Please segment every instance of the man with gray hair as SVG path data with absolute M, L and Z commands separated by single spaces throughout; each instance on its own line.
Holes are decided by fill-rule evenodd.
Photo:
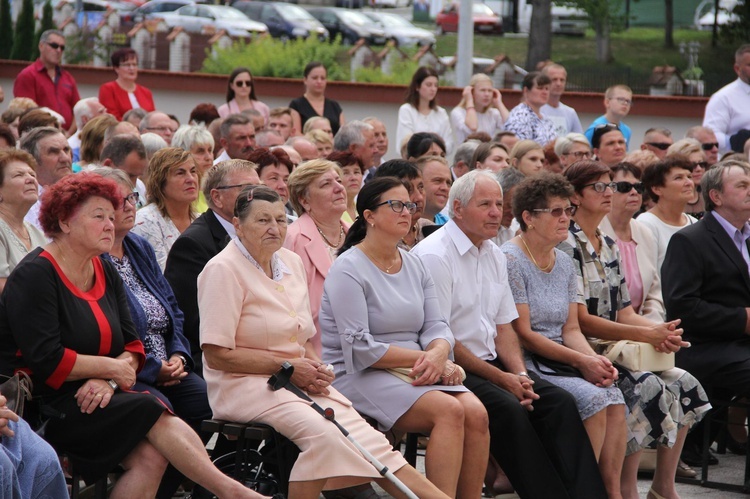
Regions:
M 68 142 L 71 148 L 73 162 L 79 161 L 79 156 L 81 143 L 80 134 L 85 124 L 92 118 L 107 113 L 106 109 L 99 101 L 97 97 L 90 97 L 78 101 L 73 108 L 73 112 L 77 130 L 76 133 L 68 138 Z
M 699 141 L 704 152 L 708 163 L 712 165 L 718 162 L 719 158 L 719 143 L 714 131 L 703 126 L 695 126 L 688 129 L 684 138 L 693 138 Z
M 662 269 L 662 289 L 668 320 L 681 319 L 680 327 L 684 330 L 682 337 L 691 344 L 691 348 L 683 348 L 675 354 L 676 366 L 688 371 L 697 378 L 709 394 L 720 394 L 723 399 L 750 397 L 750 252 L 747 245 L 750 234 L 750 166 L 744 162 L 729 160 L 719 163 L 705 172 L 701 180 L 701 189 L 707 212 L 701 220 L 679 231 L 670 239 Z M 699 423 L 687 436 L 682 457 L 687 463 L 686 452 L 700 460 L 703 438 L 703 423 Z
M 224 150 L 220 156 L 214 161 L 214 165 L 230 159 L 241 159 L 246 160 L 256 147 L 256 132 L 254 127 L 250 118 L 243 114 L 231 114 L 222 121 L 220 128 L 220 143 Z
M 35 158 L 37 165 L 36 171 L 39 193 L 39 200 L 34 204 L 26 215 L 25 220 L 42 230 L 38 219 L 42 193 L 46 187 L 55 183 L 65 176 L 72 173 L 72 159 L 70 147 L 64 134 L 54 127 L 42 127 L 33 129 L 22 137 L 18 147 L 28 152 Z
M 451 169 L 454 180 L 461 177 L 470 171 L 475 169 L 476 165 L 471 165 L 471 160 L 477 147 L 482 143 L 476 140 L 468 140 L 458 146 L 454 154 L 453 165 Z
M 449 202 L 451 220 L 412 250 L 430 272 L 434 282 L 439 308 L 443 311 L 455 337 L 454 359 L 466 372 L 465 386 L 477 396 L 487 409 L 491 437 L 490 452 L 506 474 L 520 497 L 559 498 L 607 497 L 595 456 L 572 396 L 566 391 L 526 371 L 518 336 L 510 324 L 518 315 L 509 283 L 505 256 L 490 239 L 496 236 L 502 215 L 503 197 L 501 188 L 493 174 L 484 170 L 475 170 L 458 179 L 451 188 Z
M 72 129 L 74 124 L 73 108 L 80 98 L 76 82 L 72 75 L 60 66 L 66 45 L 64 34 L 58 30 L 46 30 L 42 34 L 38 45 L 40 56 L 35 62 L 22 70 L 15 79 L 13 89 L 14 97 L 26 97 L 31 99 L 41 107 L 47 107 L 61 114 L 65 121 L 63 125 L 65 130 Z
M 278 132 L 274 130 L 267 129 L 256 132 L 256 146 L 260 148 L 270 148 L 274 146 L 283 145 L 284 141 L 282 137 Z
M 373 159 L 377 152 L 377 144 L 374 135 L 374 130 L 373 126 L 358 120 L 348 122 L 339 129 L 334 138 L 334 150 L 341 151 L 348 151 L 356 155 L 361 159 L 365 169 L 368 169 L 373 166 Z
M 202 356 L 199 338 L 199 318 L 197 298 L 197 278 L 208 261 L 219 253 L 236 234 L 232 221 L 234 214 L 234 204 L 239 193 L 245 186 L 260 184 L 255 164 L 245 160 L 235 159 L 221 162 L 210 168 L 204 178 L 203 190 L 209 209 L 192 223 L 175 241 L 169 253 L 164 274 L 173 289 L 180 309 L 184 315 L 183 331 L 190 343 L 192 356 L 196 366 L 196 373 L 202 377 Z
M 139 123 L 139 130 L 141 134 L 148 133 L 154 133 L 162 137 L 168 145 L 171 144 L 171 140 L 177 128 L 171 118 L 165 113 L 157 110 L 147 113 Z

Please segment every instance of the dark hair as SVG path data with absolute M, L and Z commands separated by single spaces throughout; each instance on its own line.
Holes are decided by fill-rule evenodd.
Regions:
M 447 152 L 444 140 L 437 134 L 429 132 L 416 132 L 408 140 L 406 148 L 408 157 L 415 159 L 426 154 L 429 150 L 432 144 L 437 144 L 445 154 Z
M 138 56 L 136 51 L 131 48 L 127 47 L 119 49 L 112 53 L 111 58 L 111 62 L 113 67 L 119 67 L 123 61 L 126 61 L 134 57 L 137 61 Z
M 490 141 L 492 142 L 484 142 L 478 145 L 473 154 L 469 165 L 468 166 L 470 171 L 476 169 L 477 163 L 483 163 L 490 156 L 492 149 L 496 148 L 500 148 L 504 150 L 508 155 L 509 153 L 506 147 L 498 142 Z
M 592 136 L 591 142 L 592 148 L 597 149 L 600 147 L 601 139 L 604 135 L 613 131 L 621 131 L 620 127 L 616 124 L 610 123 L 604 123 L 606 124 L 597 125 L 594 129 Z
M 12 132 L 12 131 L 9 125 L 5 123 L 0 123 L 0 139 L 4 139 L 8 144 L 10 148 L 15 148 L 16 144 L 16 139 Z
M 272 203 L 281 201 L 280 195 L 272 189 L 263 185 L 250 185 L 241 190 L 235 202 L 234 214 L 240 221 L 244 221 L 252 208 L 252 203 L 257 200 L 267 201 Z
M 40 108 L 35 108 L 28 111 L 21 116 L 19 120 L 18 129 L 19 136 L 21 136 L 25 133 L 35 128 L 44 127 L 52 127 L 59 128 L 59 124 L 56 118 L 47 111 Z
M 471 140 L 475 140 L 484 143 L 492 141 L 492 137 L 486 132 L 482 131 L 475 131 L 464 138 L 464 142 Z
M 694 168 L 693 164 L 686 155 L 675 154 L 666 157 L 654 164 L 646 167 L 643 172 L 641 180 L 644 186 L 645 191 L 654 202 L 658 202 L 659 196 L 653 192 L 653 187 L 661 187 L 665 185 L 666 177 L 672 169 L 678 168 L 687 170 L 692 172 Z
M 123 134 L 113 136 L 110 140 L 102 149 L 100 158 L 103 162 L 106 159 L 111 159 L 113 166 L 120 167 L 131 153 L 136 152 L 140 159 L 146 159 L 146 150 L 141 139 L 132 135 Z
M 356 208 L 358 216 L 349 229 L 344 242 L 337 254 L 340 255 L 355 245 L 360 243 L 365 237 L 367 232 L 367 224 L 364 218 L 364 212 L 367 210 L 373 210 L 381 201 L 382 194 L 396 187 L 405 187 L 408 191 L 409 187 L 402 179 L 392 176 L 383 176 L 377 177 L 376 173 L 376 178 L 365 184 L 360 191 L 357 197 Z M 383 164 L 378 169 L 382 168 Z
M 435 69 L 425 66 L 421 66 L 415 71 L 407 91 L 405 102 L 418 109 L 419 101 L 419 94 L 418 89 L 426 78 L 431 77 L 440 78 Z M 429 102 L 430 109 L 434 109 L 437 105 L 436 98 Z
M 197 123 L 198 124 L 202 123 L 207 127 L 212 122 L 220 117 L 217 109 L 215 105 L 211 103 L 200 103 L 192 110 L 189 116 L 189 122 Z
M 536 84 L 537 88 L 538 87 L 551 84 L 550 78 L 546 75 L 541 72 L 537 71 L 533 71 L 528 73 L 527 73 L 522 82 L 522 89 L 532 90 Z
M 83 172 L 73 175 L 68 175 L 46 188 L 42 195 L 39 216 L 39 221 L 46 236 L 51 237 L 62 232 L 59 224 L 59 220 L 68 220 L 82 204 L 92 197 L 101 197 L 110 201 L 116 210 L 120 208 L 122 201 L 119 187 L 115 181 L 104 178 L 98 174 L 87 172 Z
M 414 163 L 400 159 L 395 159 L 387 161 L 379 166 L 375 172 L 374 178 L 389 177 L 395 177 L 401 180 L 405 180 L 409 181 L 421 177 L 421 173 Z M 412 189 L 411 183 L 407 182 L 408 186 L 407 189 L 411 195 Z
M 321 67 L 325 70 L 327 75 L 327 69 L 322 62 L 318 61 L 312 61 L 306 65 L 304 69 L 303 74 L 305 78 L 308 77 L 312 70 Z
M 615 174 L 622 172 L 624 174 L 632 174 L 636 179 L 641 180 L 642 176 L 642 172 L 641 169 L 632 163 L 628 162 L 623 162 L 616 164 L 610 168 L 611 174 L 614 179 Z
M 231 72 L 229 77 L 227 87 L 226 102 L 230 102 L 235 97 L 235 93 L 232 88 L 232 84 L 238 75 L 245 73 L 248 73 L 253 81 L 250 87 L 250 94 L 249 96 L 251 100 L 257 100 L 255 92 L 255 85 L 254 78 L 251 72 L 248 68 L 244 67 L 238 67 Z
M 365 170 L 363 162 L 359 156 L 349 151 L 340 151 L 334 150 L 325 158 L 338 164 L 342 169 L 346 166 L 354 165 L 358 166 L 363 174 Z
M 528 177 L 515 188 L 512 201 L 512 209 L 513 215 L 518 222 L 522 231 L 526 232 L 527 226 L 523 219 L 523 213 L 526 211 L 533 213 L 535 209 L 544 209 L 548 207 L 548 202 L 550 198 L 556 198 L 569 199 L 574 193 L 574 187 L 561 175 L 543 171 L 536 175 Z
M 247 160 L 257 165 L 257 172 L 259 176 L 265 167 L 266 167 L 278 164 L 286 167 L 291 175 L 294 166 L 287 152 L 279 148 L 271 150 L 270 149 L 261 147 L 252 151 L 248 157 Z
M 581 193 L 585 185 L 594 182 L 604 174 L 610 174 L 610 169 L 606 166 L 598 161 L 590 160 L 581 160 L 570 165 L 563 173 L 564 178 L 569 181 L 577 193 Z

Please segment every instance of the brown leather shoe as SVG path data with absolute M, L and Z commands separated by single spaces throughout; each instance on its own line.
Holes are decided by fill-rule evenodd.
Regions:
M 697 471 L 692 468 L 681 460 L 680 460 L 677 467 L 676 472 L 676 477 L 689 478 L 695 478 L 697 475 Z

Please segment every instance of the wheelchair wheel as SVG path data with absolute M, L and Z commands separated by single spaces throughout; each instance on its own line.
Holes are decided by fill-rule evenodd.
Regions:
M 252 450 L 246 452 L 245 473 L 243 484 L 248 488 L 267 496 L 272 496 L 280 491 L 278 478 L 275 472 L 263 462 L 263 457 L 258 451 Z M 235 470 L 236 460 L 236 452 L 232 452 L 219 457 L 213 461 L 215 466 L 225 474 L 235 479 L 239 478 L 239 470 Z M 214 499 L 217 497 L 201 486 L 196 484 L 193 491 L 192 499 Z

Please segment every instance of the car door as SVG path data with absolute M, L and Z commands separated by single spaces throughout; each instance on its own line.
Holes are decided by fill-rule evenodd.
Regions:
M 216 22 L 214 14 L 205 6 L 197 5 L 196 15 L 193 21 L 196 27 L 198 32 L 202 31 L 204 26 L 211 26 L 216 27 Z
M 275 6 L 271 5 L 264 5 L 261 12 L 260 18 L 259 20 L 267 26 L 272 37 L 277 38 L 283 36 L 289 36 L 290 34 L 286 32 L 285 24 Z

